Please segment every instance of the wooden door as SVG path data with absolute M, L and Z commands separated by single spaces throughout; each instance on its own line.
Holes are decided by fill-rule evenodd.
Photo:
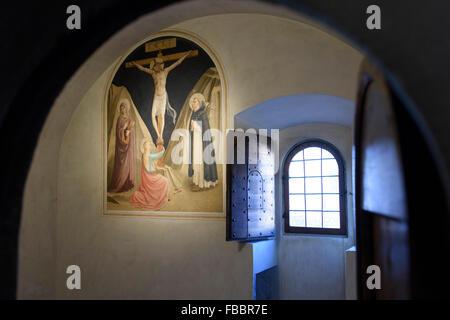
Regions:
M 355 199 L 358 287 L 358 298 L 363 299 L 398 299 L 448 297 L 449 274 L 449 217 L 448 202 L 443 181 L 423 130 L 417 124 L 417 119 L 413 119 L 410 111 L 389 86 L 381 74 L 369 62 L 364 62 L 361 66 L 354 135 L 355 151 Z M 381 289 L 369 289 L 366 282 L 370 275 L 366 272 L 369 265 L 376 265 L 380 267 L 381 275 Z
M 411 269 L 410 264 L 409 229 L 405 187 L 396 116 L 393 110 L 389 91 L 383 79 L 375 70 L 366 65 L 361 78 L 360 93 L 357 110 L 355 128 L 355 182 L 356 192 L 355 196 L 357 232 L 357 238 L 359 274 L 359 297 L 365 299 L 379 299 L 410 298 L 411 285 L 410 280 Z M 366 283 L 369 274 L 365 273 L 370 265 L 377 265 L 381 271 L 381 290 L 369 290 Z

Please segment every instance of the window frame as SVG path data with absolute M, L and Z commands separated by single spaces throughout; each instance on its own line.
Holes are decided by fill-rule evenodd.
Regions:
M 318 139 L 311 139 L 295 144 L 287 153 L 283 166 L 282 186 L 283 190 L 283 206 L 284 232 L 287 233 L 310 234 L 335 235 L 343 235 L 347 236 L 347 204 L 346 173 L 344 160 L 339 151 L 334 145 L 326 141 Z M 318 147 L 324 149 L 332 154 L 338 164 L 339 180 L 340 220 L 340 229 L 330 228 L 297 227 L 289 225 L 289 168 L 292 158 L 299 152 L 309 147 Z

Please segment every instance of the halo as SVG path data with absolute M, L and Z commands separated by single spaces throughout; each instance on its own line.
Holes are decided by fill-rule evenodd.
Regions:
M 144 138 L 141 142 L 140 150 L 143 155 L 144 153 L 144 146 L 146 142 L 150 142 L 152 144 L 153 141 L 152 141 L 150 137 L 146 137 L 148 138 Z
M 121 99 L 118 103 L 118 107 L 120 112 L 120 106 L 123 104 L 125 104 L 127 112 L 128 113 L 130 109 L 130 103 L 128 99 L 126 98 Z
M 206 103 L 206 100 L 203 94 L 198 92 L 193 94 L 192 95 L 189 100 L 189 105 L 192 109 L 191 103 L 193 99 L 197 99 L 200 103 L 200 104 L 204 103 L 202 104 Z

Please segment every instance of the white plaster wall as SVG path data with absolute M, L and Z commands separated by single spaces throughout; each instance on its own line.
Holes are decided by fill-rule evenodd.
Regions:
M 248 246 L 225 242 L 225 220 L 168 219 L 141 217 L 103 217 L 100 212 L 101 198 L 101 101 L 103 97 L 108 68 L 130 47 L 164 27 L 190 17 L 233 11 L 233 5 L 221 6 L 222 1 L 195 1 L 190 7 L 185 3 L 139 19 L 110 39 L 85 63 L 69 82 L 53 106 L 39 140 L 26 186 L 20 238 L 19 279 L 18 298 L 251 298 L 251 253 Z M 356 93 L 356 76 L 361 57 L 353 48 L 317 29 L 295 20 L 269 16 L 269 12 L 282 15 L 282 10 L 270 10 L 259 4 L 254 8 L 258 14 L 251 14 L 251 1 L 234 1 L 234 12 L 248 12 L 244 14 L 225 14 L 198 18 L 170 27 L 193 34 L 200 38 L 216 52 L 223 66 L 228 85 L 229 126 L 232 127 L 234 114 L 262 101 L 283 95 L 305 93 L 322 93 L 353 99 Z M 69 264 L 79 264 L 83 273 L 83 289 L 79 292 L 66 292 L 65 287 L 65 267 Z
M 276 177 L 276 196 L 278 200 L 276 204 L 278 245 L 278 261 L 280 285 L 279 289 L 280 299 L 345 299 L 345 250 L 354 245 L 354 227 L 352 189 L 352 180 L 351 176 L 352 168 L 352 132 L 351 128 L 339 125 L 320 123 L 315 123 L 291 127 L 280 131 L 280 164 L 283 165 L 283 159 L 291 147 L 297 143 L 307 139 L 316 138 L 327 141 L 332 144 L 340 151 L 345 163 L 347 191 L 347 208 L 348 236 L 290 234 L 284 233 L 284 225 L 282 201 L 283 201 L 281 168 Z

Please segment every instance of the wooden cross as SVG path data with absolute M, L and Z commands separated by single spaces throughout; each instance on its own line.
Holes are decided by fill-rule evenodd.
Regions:
M 176 38 L 171 38 L 155 41 L 149 42 L 145 44 L 145 52 L 151 52 L 158 51 L 157 57 L 149 58 L 133 61 L 126 62 L 125 67 L 128 68 L 134 67 L 133 62 L 143 66 L 145 65 L 149 65 L 157 58 L 161 58 L 164 62 L 169 61 L 177 60 L 184 56 L 188 52 L 182 52 L 173 54 L 165 55 L 167 56 L 162 55 L 162 50 L 176 47 Z M 193 50 L 187 58 L 190 58 L 198 56 L 198 50 Z

